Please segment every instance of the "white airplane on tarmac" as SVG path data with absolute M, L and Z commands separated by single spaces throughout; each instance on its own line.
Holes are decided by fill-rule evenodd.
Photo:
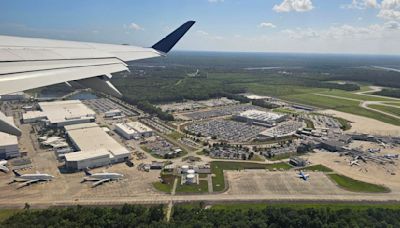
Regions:
M 39 172 L 38 172 L 35 174 L 21 174 L 14 170 L 12 170 L 15 175 L 15 177 L 11 183 L 18 182 L 24 182 L 18 186 L 18 188 L 22 188 L 23 187 L 31 185 L 29 184 L 37 183 L 43 181 L 51 181 L 54 177 L 54 176 L 47 174 L 43 174 Z
M 8 163 L 9 162 L 5 160 L 1 160 L 0 163 L 0 171 L 5 172 L 5 173 L 9 172 L 9 168 L 6 166 Z
M 165 56 L 196 22 L 194 21 L 188 21 L 164 38 L 152 46 L 145 48 L 127 45 L 119 45 L 53 40 L 48 39 L 26 38 L 0 35 L 0 96 L 13 93 L 36 88 L 64 82 L 71 86 L 75 84 L 102 92 L 117 97 L 122 97 L 121 93 L 110 83 L 111 74 L 124 71 L 129 71 L 127 63 L 137 60 Z M 4 132 L 12 135 L 21 136 L 21 131 L 16 126 L 7 119 L 3 113 L 0 113 L 0 132 Z
M 302 171 L 300 171 L 298 175 L 298 177 L 304 180 L 305 181 L 307 181 L 309 177 L 309 174 L 306 174 Z
M 84 169 L 84 171 L 86 175 L 86 177 L 84 177 L 81 183 L 88 181 L 95 181 L 92 185 L 92 187 L 95 187 L 109 181 L 119 180 L 123 179 L 123 174 L 115 173 L 109 173 L 105 172 L 99 173 L 91 173 L 86 169 Z
M 358 159 L 357 159 L 350 161 L 350 166 L 355 166 L 353 165 L 360 166 Z

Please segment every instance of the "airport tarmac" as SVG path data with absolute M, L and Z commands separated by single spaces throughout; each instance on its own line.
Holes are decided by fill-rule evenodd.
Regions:
M 227 193 L 237 195 L 244 195 L 248 194 L 253 195 L 272 195 L 276 194 L 289 195 L 326 195 L 353 194 L 355 193 L 348 192 L 341 189 L 327 177 L 324 173 L 318 172 L 314 172 L 310 174 L 310 177 L 306 182 L 297 176 L 299 172 L 293 171 L 286 171 L 282 172 L 278 171 L 268 172 L 264 170 L 245 170 L 243 171 L 229 171 L 225 173 L 229 180 L 229 189 Z

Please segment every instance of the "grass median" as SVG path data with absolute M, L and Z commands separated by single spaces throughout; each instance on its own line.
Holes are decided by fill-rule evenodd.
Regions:
M 327 176 L 331 178 L 338 186 L 348 191 L 356 192 L 373 193 L 386 193 L 390 192 L 390 189 L 384 186 L 380 185 L 373 184 L 357 180 L 338 174 L 327 174 Z

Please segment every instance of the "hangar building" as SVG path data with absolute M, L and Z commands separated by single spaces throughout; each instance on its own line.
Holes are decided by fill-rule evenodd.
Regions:
M 6 133 L 0 132 L 0 159 L 8 159 L 18 157 L 20 156 L 20 153 L 18 145 L 18 141 L 17 137 Z M 8 122 L 13 122 L 13 118 L 11 117 L 5 117 L 10 121 Z
M 68 100 L 66 101 L 44 102 L 38 102 L 40 108 L 46 117 L 48 125 L 52 127 L 60 127 L 73 124 L 85 123 L 94 122 L 95 118 L 95 112 L 90 109 L 79 100 Z
M 69 125 L 64 127 L 70 140 L 74 146 L 80 152 L 69 153 L 65 155 L 66 167 L 71 170 L 80 170 L 84 168 L 93 168 L 115 163 L 123 162 L 131 158 L 130 152 L 116 141 L 95 123 L 84 123 L 82 124 Z

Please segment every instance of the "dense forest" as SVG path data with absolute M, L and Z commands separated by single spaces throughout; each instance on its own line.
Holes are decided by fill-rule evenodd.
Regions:
M 400 89 L 384 89 L 381 91 L 373 93 L 376 95 L 386 96 L 391 97 L 400 98 Z
M 16 227 L 159 227 L 261 227 L 291 227 L 295 228 L 312 227 L 335 227 L 339 228 L 350 227 L 400 227 L 400 210 L 392 209 L 381 209 L 377 208 L 365 209 L 338 209 L 334 210 L 329 208 L 307 209 L 281 208 L 275 207 L 267 207 L 263 209 L 235 210 L 222 210 L 212 209 L 190 208 L 180 206 L 174 207 L 173 213 L 169 222 L 166 222 L 164 215 L 164 209 L 162 205 L 145 207 L 143 206 L 125 205 L 119 208 L 87 207 L 80 207 L 82 206 L 58 209 L 34 210 L 28 209 L 14 215 L 4 221 L 0 226 L 9 228 Z
M 285 96 L 311 89 L 338 89 L 348 91 L 354 91 L 360 88 L 357 83 L 361 82 L 383 86 L 400 88 L 400 73 L 373 67 L 378 66 L 396 67 L 400 66 L 400 57 L 386 56 L 329 55 L 322 55 L 263 53 L 223 53 L 201 52 L 173 52 L 166 58 L 149 59 L 131 62 L 129 66 L 130 72 L 114 73 L 111 81 L 127 98 L 139 102 L 144 102 L 144 106 L 148 106 L 147 102 L 152 104 L 188 100 L 202 100 L 217 97 L 224 93 L 235 94 L 250 92 L 255 92 L 273 96 Z M 72 89 L 65 86 L 51 86 L 42 89 L 42 94 L 49 95 L 53 93 L 67 92 Z M 345 81 L 348 83 L 337 83 L 337 81 Z M 157 109 L 152 112 L 158 113 Z

